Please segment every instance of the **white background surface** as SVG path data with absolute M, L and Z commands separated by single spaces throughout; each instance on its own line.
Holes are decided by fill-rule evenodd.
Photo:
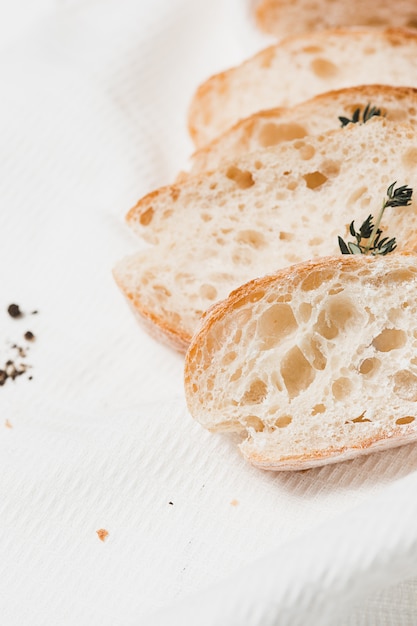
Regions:
M 186 133 L 186 109 L 195 87 L 211 73 L 235 63 L 267 43 L 248 22 L 245 3 L 197 0 L 48 0 L 9 2 L 0 1 L 0 368 L 7 358 L 10 342 L 24 343 L 22 334 L 31 329 L 37 338 L 28 355 L 33 381 L 24 376 L 0 388 L 0 622 L 6 626 L 151 624 L 268 626 L 286 624 L 405 625 L 417 623 L 416 585 L 407 579 L 417 575 L 417 446 L 411 446 L 340 465 L 296 474 L 274 475 L 250 468 L 241 458 L 233 440 L 203 431 L 188 415 L 182 394 L 182 357 L 153 341 L 139 328 L 113 282 L 110 271 L 115 262 L 141 245 L 124 225 L 124 215 L 141 195 L 173 179 L 192 149 Z M 10 302 L 17 302 L 26 313 L 38 308 L 40 314 L 13 321 L 5 311 Z M 110 534 L 105 542 L 99 541 L 95 532 L 104 527 Z

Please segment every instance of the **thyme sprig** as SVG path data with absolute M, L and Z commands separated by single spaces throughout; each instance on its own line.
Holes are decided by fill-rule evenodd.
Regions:
M 350 123 L 366 123 L 370 119 L 375 116 L 381 116 L 382 114 L 381 109 L 377 108 L 369 103 L 368 104 L 363 111 L 361 118 L 361 110 L 359 106 L 354 112 L 351 119 L 343 116 L 339 116 L 339 120 L 341 123 L 341 127 L 344 127 Z
M 397 246 L 395 237 L 391 238 L 385 237 L 381 238 L 382 232 L 380 225 L 385 209 L 389 207 L 397 207 L 408 206 L 411 204 L 413 189 L 405 185 L 395 189 L 396 181 L 387 188 L 387 196 L 383 201 L 382 206 L 375 222 L 373 216 L 369 215 L 360 227 L 358 231 L 355 228 L 354 221 L 351 222 L 349 229 L 351 236 L 355 238 L 357 242 L 345 242 L 339 235 L 338 239 L 339 247 L 342 254 L 360 254 L 385 255 L 393 251 Z

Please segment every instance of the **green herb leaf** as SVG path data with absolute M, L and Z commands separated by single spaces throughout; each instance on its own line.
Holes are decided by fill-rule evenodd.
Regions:
M 362 254 L 363 252 L 359 245 L 356 244 L 351 242 L 348 242 L 348 247 L 351 255 L 352 254 Z
M 346 243 L 339 235 L 338 239 L 339 247 L 342 254 L 362 254 L 385 255 L 393 251 L 397 246 L 395 237 L 390 239 L 386 237 L 381 238 L 382 230 L 379 228 L 385 209 L 389 207 L 401 207 L 410 206 L 412 199 L 413 189 L 405 185 L 395 188 L 397 180 L 387 188 L 387 198 L 385 198 L 374 225 L 373 216 L 370 214 L 362 224 L 358 232 L 355 230 L 354 221 L 350 222 L 349 229 L 351 236 L 356 238 L 356 242 L 350 242 Z M 370 115 L 371 109 L 368 110 L 369 105 L 365 110 L 364 114 Z M 362 243 L 365 239 L 366 244 Z
M 342 128 L 346 126 L 351 123 L 366 123 L 370 119 L 375 116 L 382 116 L 382 110 L 368 103 L 363 112 L 361 117 L 361 111 L 360 107 L 356 108 L 353 113 L 351 119 L 343 116 L 339 116 L 339 120 Z
M 350 254 L 349 248 L 347 246 L 343 239 L 339 236 L 338 235 L 338 239 L 339 247 L 340 249 L 342 254 Z
M 404 185 L 395 190 L 394 191 L 395 182 L 388 188 L 387 192 L 388 200 L 385 204 L 385 207 L 390 207 L 408 206 L 411 202 L 412 197 L 413 189 L 408 187 Z
M 360 237 L 364 239 L 368 239 L 369 238 L 371 234 L 373 229 L 373 225 L 372 221 L 374 217 L 370 214 L 360 227 Z

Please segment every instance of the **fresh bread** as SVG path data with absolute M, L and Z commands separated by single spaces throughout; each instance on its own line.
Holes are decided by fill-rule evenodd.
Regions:
M 197 147 L 203 146 L 241 119 L 263 109 L 292 106 L 323 92 L 358 85 L 372 83 L 417 87 L 417 32 L 391 28 L 383 30 L 353 30 L 345 29 L 325 31 L 286 39 L 281 42 L 262 51 L 239 66 L 214 76 L 199 87 L 192 101 L 189 112 L 189 129 Z
M 226 297 L 231 290 L 253 278 L 310 258 L 339 254 L 338 235 L 349 238 L 349 223 L 354 219 L 358 227 L 371 212 L 374 216 L 379 210 L 388 186 L 395 181 L 414 187 L 417 180 L 417 148 L 415 131 L 411 126 L 392 123 L 378 116 L 363 124 L 350 124 L 342 129 L 314 137 L 289 142 L 244 156 L 219 168 L 213 172 L 190 178 L 185 182 L 158 190 L 143 198 L 128 214 L 127 221 L 134 231 L 154 246 L 122 261 L 113 270 L 116 281 L 139 315 L 180 350 L 186 349 L 204 311 L 217 301 Z M 398 251 L 414 246 L 417 236 L 417 204 L 405 208 L 391 208 L 386 211 L 382 226 L 385 235 L 398 237 Z
M 356 26 L 381 27 L 387 26 L 417 28 L 417 6 L 412 0 L 397 0 L 394 5 L 391 0 L 382 0 L 378 2 L 359 0 L 331 0 L 316 2 L 308 0 L 260 0 L 257 4 L 255 10 L 256 21 L 259 27 L 267 33 L 281 37 L 291 34 L 297 34 L 337 27 Z
M 217 168 L 222 162 L 236 158 L 243 154 L 275 145 L 281 142 L 313 135 L 340 128 L 341 124 L 339 116 L 351 119 L 355 111 L 359 108 L 362 118 L 367 106 L 379 109 L 381 115 L 396 122 L 408 122 L 415 127 L 417 123 L 417 89 L 409 87 L 394 87 L 386 85 L 362 85 L 323 93 L 307 101 L 290 108 L 277 108 L 258 112 L 240 121 L 206 146 L 195 152 L 192 158 L 191 169 L 192 174 Z
M 224 301 L 216 305 L 205 318 L 187 353 L 185 367 L 185 390 L 190 414 L 209 430 L 247 431 L 247 437 L 240 447 L 243 454 L 251 463 L 267 470 L 297 470 L 345 460 L 364 454 L 417 440 L 417 257 L 395 254 L 383 257 L 341 256 L 299 264 L 241 286 Z

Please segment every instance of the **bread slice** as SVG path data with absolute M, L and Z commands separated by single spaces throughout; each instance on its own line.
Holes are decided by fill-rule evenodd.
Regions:
M 189 112 L 189 129 L 198 148 L 206 144 L 238 121 L 260 110 L 275 107 L 288 107 L 308 99 L 320 93 L 350 86 L 372 83 L 417 87 L 417 32 L 392 28 L 384 30 L 346 29 L 330 30 L 286 39 L 281 42 L 262 51 L 239 66 L 215 75 L 199 87 L 192 101 Z
M 158 328 L 180 350 L 186 349 L 203 313 L 215 302 L 226 297 L 231 290 L 253 278 L 309 258 L 339 254 L 338 235 L 349 240 L 349 223 L 354 219 L 358 228 L 371 212 L 375 216 L 391 183 L 414 185 L 417 180 L 417 154 L 416 135 L 413 128 L 376 117 L 363 125 L 351 124 L 343 129 L 249 154 L 214 171 L 156 191 L 143 198 L 128 214 L 127 221 L 135 232 L 152 243 L 153 247 L 121 261 L 113 271 L 116 281 L 139 315 Z M 385 235 L 398 238 L 398 250 L 413 247 L 417 237 L 417 202 L 408 207 L 386 209 L 382 226 Z
M 281 37 L 291 34 L 297 34 L 337 27 L 356 26 L 385 27 L 389 26 L 417 28 L 417 10 L 415 2 L 411 0 L 399 0 L 394 4 L 389 0 L 382 0 L 378 2 L 359 0 L 326 0 L 318 2 L 306 0 L 260 0 L 257 4 L 255 11 L 256 21 L 259 27 L 267 33 Z
M 185 390 L 190 414 L 209 430 L 247 431 L 247 439 L 239 446 L 245 457 L 253 464 L 267 470 L 297 470 L 339 461 L 417 440 L 417 257 L 395 254 L 384 257 L 340 256 L 296 265 L 251 282 L 234 291 L 228 299 L 216 305 L 205 318 L 187 353 L 185 367 Z
M 191 174 L 193 174 L 217 168 L 222 162 L 236 158 L 245 153 L 272 146 L 285 141 L 296 139 L 340 128 L 341 124 L 339 116 L 352 119 L 353 114 L 359 107 L 362 119 L 366 106 L 375 107 L 388 119 L 399 122 L 407 122 L 417 127 L 417 89 L 409 87 L 396 87 L 385 85 L 363 85 L 334 91 L 326 92 L 291 108 L 277 108 L 258 112 L 239 122 L 206 146 L 195 152 L 192 158 Z

